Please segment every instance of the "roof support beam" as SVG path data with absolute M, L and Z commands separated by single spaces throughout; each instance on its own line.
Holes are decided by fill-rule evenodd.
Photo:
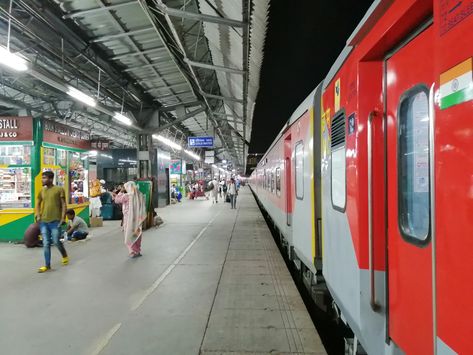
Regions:
M 177 107 L 182 106 L 186 107 L 201 106 L 203 102 L 199 101 L 189 101 L 191 102 L 186 102 L 174 105 L 162 106 L 164 107 L 159 108 L 159 111 L 172 111 L 176 110 Z
M 149 68 L 159 67 L 159 69 L 167 69 L 172 68 L 176 65 L 174 64 L 169 65 L 165 63 L 167 62 L 153 62 L 149 64 L 148 64 L 130 67 L 128 67 L 122 71 L 127 72 L 132 72 L 132 71 L 144 69 Z
M 244 71 L 237 68 L 232 68 L 216 65 L 205 63 L 197 62 L 190 60 L 186 58 L 185 61 L 190 65 L 194 67 L 197 67 L 212 70 L 221 71 L 236 74 L 242 74 L 246 73 Z
M 154 48 L 143 51 L 128 53 L 109 58 L 111 60 L 118 60 L 133 56 L 138 56 L 142 55 L 147 54 L 158 51 L 166 50 L 166 48 L 164 47 L 156 47 L 158 48 Z
M 192 118 L 196 115 L 205 111 L 205 108 L 199 108 L 189 113 L 179 118 L 178 118 L 171 122 L 161 126 L 156 130 L 153 131 L 154 134 L 161 132 L 171 127 L 188 119 Z
M 96 8 L 70 13 L 63 16 L 63 19 L 70 19 L 80 17 L 85 17 L 83 16 L 94 14 L 99 12 L 106 11 L 114 10 L 118 8 L 130 5 L 137 4 L 139 3 L 135 0 L 127 2 L 98 8 Z
M 214 16 L 191 12 L 170 8 L 159 2 L 155 5 L 162 11 L 170 16 L 184 18 L 199 21 L 215 23 L 228 26 L 235 27 L 242 27 L 246 24 L 240 21 L 226 18 L 222 17 Z
M 203 92 L 202 95 L 208 98 L 219 99 L 224 101 L 228 101 L 240 103 L 243 103 L 243 101 L 244 100 L 231 97 L 222 96 L 218 95 L 215 95 Z
M 217 115 L 219 116 L 226 117 L 235 118 L 239 120 L 242 120 L 242 118 L 234 114 L 228 114 L 220 112 L 214 112 L 216 111 L 212 112 L 213 115 Z
M 116 34 L 99 37 L 96 38 L 91 40 L 91 43 L 94 43 L 103 42 L 120 38 L 126 37 L 143 33 L 148 32 L 154 30 L 153 27 L 147 27 L 137 30 L 129 31 Z

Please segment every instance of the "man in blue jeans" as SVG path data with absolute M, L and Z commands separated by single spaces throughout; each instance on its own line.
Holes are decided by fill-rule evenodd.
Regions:
M 38 269 L 39 274 L 51 270 L 51 242 L 56 245 L 62 256 L 62 264 L 67 265 L 69 261 L 67 253 L 63 245 L 60 241 L 61 227 L 65 220 L 66 205 L 65 196 L 65 192 L 63 188 L 53 184 L 55 174 L 51 171 L 46 171 L 42 173 L 42 181 L 43 187 L 38 194 L 36 202 L 35 217 L 40 224 L 40 229 L 43 240 L 43 248 L 45 261 L 45 265 Z

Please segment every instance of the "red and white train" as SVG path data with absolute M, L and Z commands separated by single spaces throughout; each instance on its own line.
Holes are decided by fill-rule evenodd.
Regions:
M 314 289 L 327 287 L 342 321 L 354 332 L 354 346 L 361 345 L 368 354 L 473 354 L 473 86 L 472 67 L 473 45 L 473 0 L 380 0 L 375 2 L 347 42 L 346 46 L 326 77 L 296 110 L 260 162 L 250 178 L 250 186 L 279 231 L 290 258 L 301 270 L 307 285 Z

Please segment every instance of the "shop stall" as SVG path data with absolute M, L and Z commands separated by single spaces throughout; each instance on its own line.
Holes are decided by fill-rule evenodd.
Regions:
M 88 134 L 53 121 L 36 119 L 29 117 L 0 117 L 0 241 L 9 241 L 14 242 L 21 241 L 25 230 L 34 220 L 35 197 L 42 187 L 41 180 L 41 172 L 50 170 L 55 173 L 55 184 L 65 188 L 68 208 L 73 208 L 79 216 L 88 221 L 89 217 L 88 198 L 88 152 L 90 148 L 90 140 Z

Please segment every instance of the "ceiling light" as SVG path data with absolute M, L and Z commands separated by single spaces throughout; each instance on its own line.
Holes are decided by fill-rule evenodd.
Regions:
M 115 111 L 114 118 L 120 122 L 125 124 L 126 125 L 131 126 L 132 124 L 132 123 L 131 119 L 120 113 L 116 112 Z
M 75 87 L 68 86 L 68 89 L 67 94 L 72 97 L 84 103 L 89 106 L 94 107 L 96 106 L 96 101 L 91 97 L 74 88 Z
M 0 64 L 2 64 L 8 67 L 17 71 L 26 71 L 28 68 L 27 61 L 19 56 L 19 55 L 12 53 L 7 49 L 3 47 L 0 46 Z
M 152 135 L 152 137 L 169 146 L 174 149 L 178 150 L 182 150 L 182 147 L 174 142 L 160 135 Z
M 184 150 L 184 152 L 193 158 L 199 161 L 201 160 L 199 159 L 201 159 L 199 155 L 195 154 L 195 153 L 188 150 Z

